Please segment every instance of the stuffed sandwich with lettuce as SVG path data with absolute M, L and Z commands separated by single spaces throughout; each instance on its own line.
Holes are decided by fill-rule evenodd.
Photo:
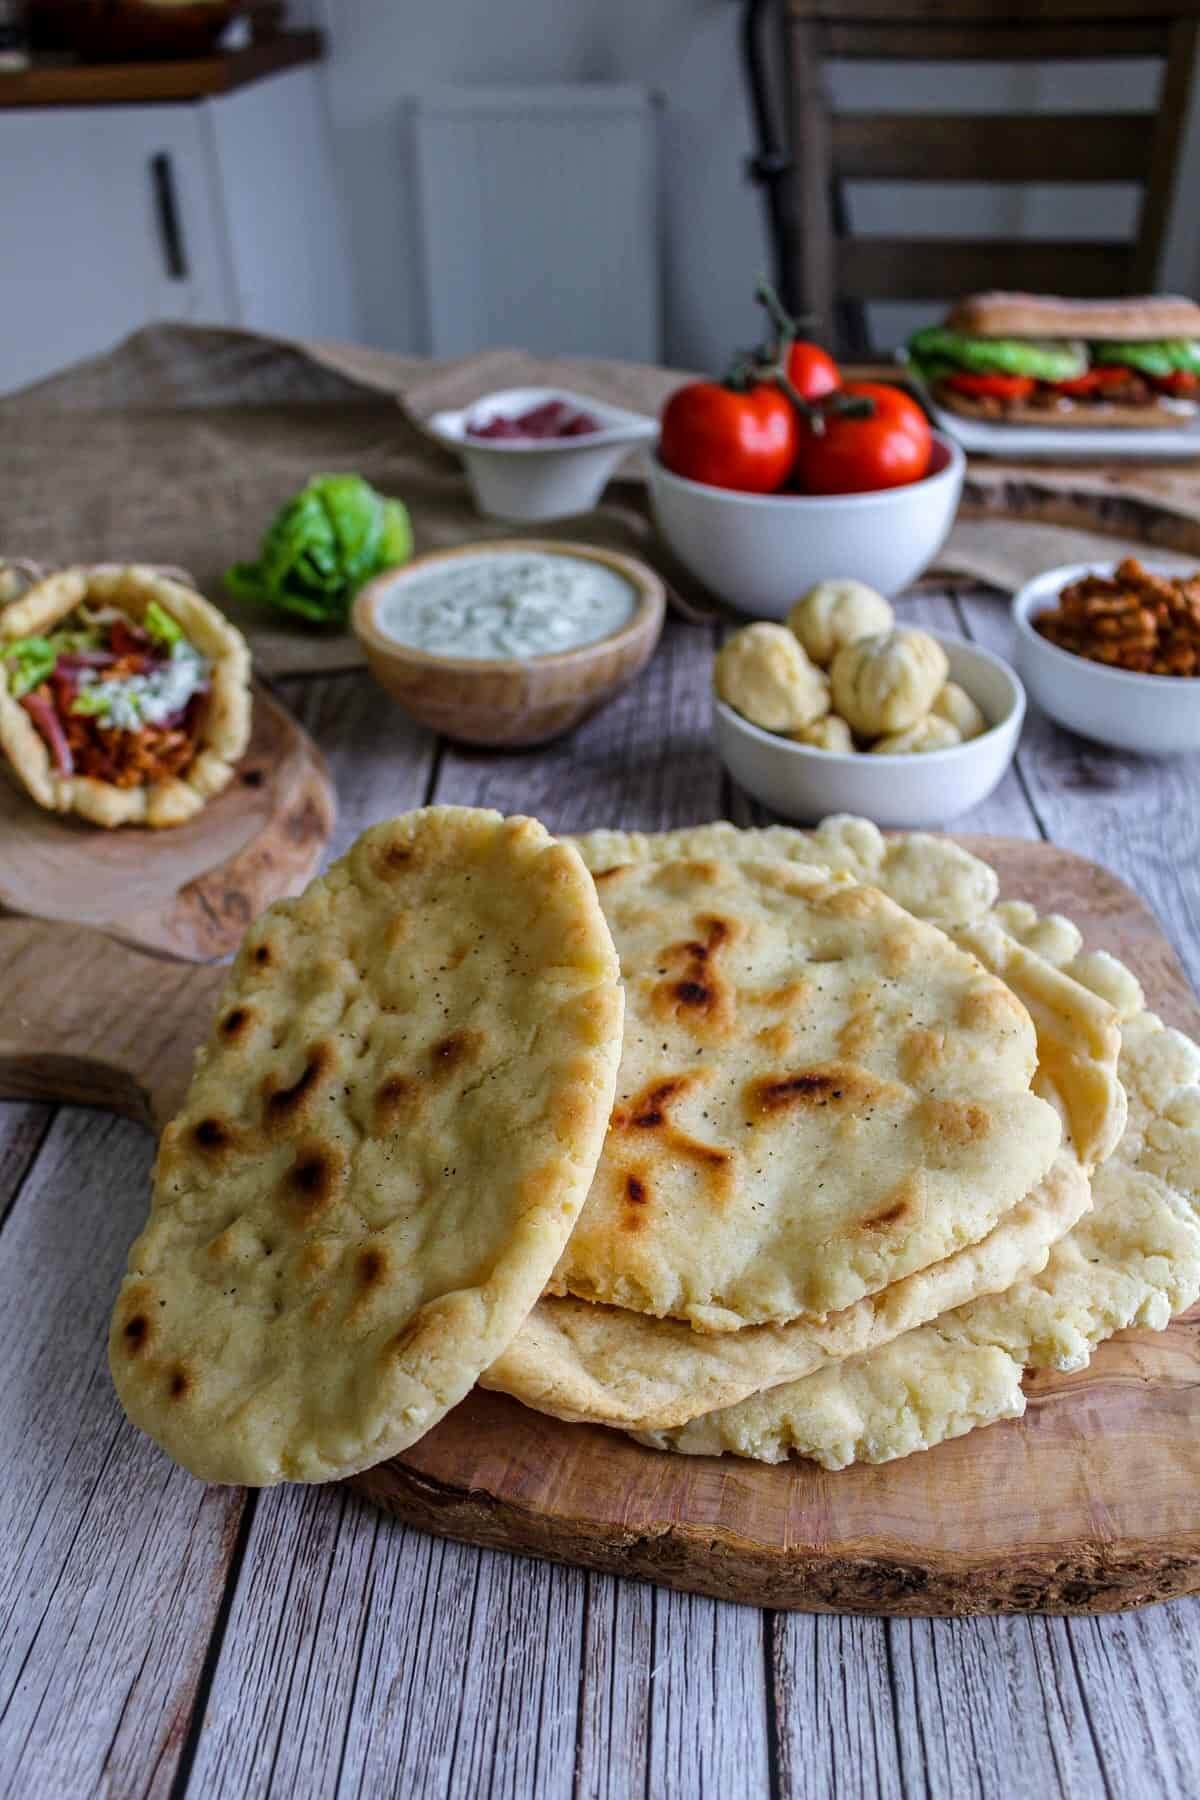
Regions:
M 971 296 L 952 308 L 944 324 L 919 331 L 908 344 L 908 359 L 941 407 L 971 417 L 1016 424 L 1159 428 L 1186 425 L 1200 412 L 1200 306 L 1185 298 L 1161 296 L 1122 300 L 1064 300 L 1046 296 L 996 292 Z

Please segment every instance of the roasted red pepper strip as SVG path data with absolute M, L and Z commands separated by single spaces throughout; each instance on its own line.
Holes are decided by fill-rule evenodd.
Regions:
M 74 759 L 61 722 L 44 685 L 21 698 L 20 703 L 30 716 L 48 748 L 56 771 L 62 776 L 74 773 Z
M 1030 377 L 988 373 L 968 373 L 956 372 L 946 377 L 946 384 L 952 389 L 972 397 L 987 397 L 1018 401 L 1030 396 L 1036 383 Z
M 1069 397 L 1086 395 L 1123 386 L 1137 378 L 1136 373 L 1130 368 L 1120 365 L 1102 365 L 1090 369 L 1077 378 L 1054 383 L 1043 384 L 1052 391 Z

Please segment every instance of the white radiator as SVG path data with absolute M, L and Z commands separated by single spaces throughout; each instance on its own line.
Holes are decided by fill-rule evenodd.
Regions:
M 438 89 L 414 98 L 412 108 L 429 348 L 434 356 L 454 356 L 493 346 L 516 346 L 547 354 L 574 353 L 657 362 L 661 357 L 661 313 L 654 98 L 640 86 L 578 85 Z

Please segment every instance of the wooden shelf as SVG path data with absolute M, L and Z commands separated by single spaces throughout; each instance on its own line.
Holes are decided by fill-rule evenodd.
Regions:
M 185 60 L 104 64 L 50 62 L 35 64 L 27 70 L 0 72 L 0 108 L 112 105 L 192 101 L 233 91 L 287 69 L 321 60 L 324 51 L 321 32 L 309 30 L 287 33 L 242 50 Z

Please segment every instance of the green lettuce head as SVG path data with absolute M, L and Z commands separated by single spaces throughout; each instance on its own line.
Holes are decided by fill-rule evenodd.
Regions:
M 412 554 L 412 532 L 407 510 L 400 501 L 383 497 L 358 475 L 317 475 L 282 508 L 267 530 L 257 563 L 237 563 L 225 574 L 226 585 L 235 597 L 272 606 L 316 624 L 344 624 L 356 591 L 379 571 L 407 562 Z

